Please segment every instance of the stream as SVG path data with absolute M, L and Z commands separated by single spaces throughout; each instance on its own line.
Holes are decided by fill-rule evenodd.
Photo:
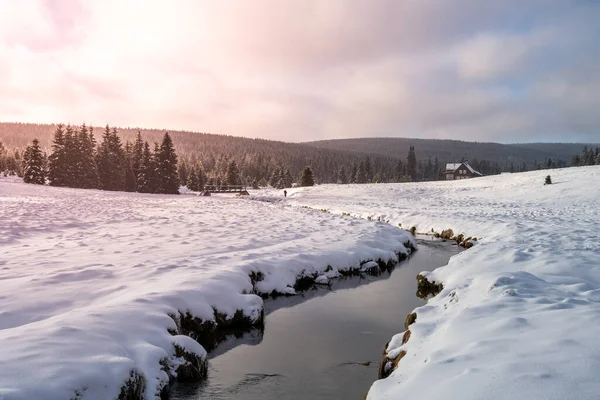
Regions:
M 315 399 L 321 400 L 338 399 L 361 399 L 377 378 L 379 364 L 384 346 L 394 334 L 404 331 L 404 321 L 407 314 L 425 302 L 416 297 L 416 275 L 421 271 L 434 269 L 447 263 L 450 257 L 460 251 L 458 246 L 436 240 L 418 239 L 418 250 L 407 260 L 397 265 L 393 271 L 376 277 L 368 276 L 345 278 L 334 281 L 331 287 L 319 286 L 296 296 L 265 300 L 266 323 L 264 333 L 258 330 L 246 333 L 237 338 L 232 336 L 220 344 L 210 355 L 208 379 L 200 383 L 176 384 L 171 391 L 171 399 L 180 400 L 212 399 L 219 400 L 239 399 L 246 400 Z

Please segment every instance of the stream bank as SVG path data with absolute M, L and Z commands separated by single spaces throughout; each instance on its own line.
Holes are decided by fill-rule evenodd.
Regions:
M 390 271 L 377 276 L 364 275 L 335 280 L 330 286 L 318 285 L 296 296 L 265 300 L 266 325 L 264 331 L 258 329 L 229 338 L 217 346 L 209 355 L 208 379 L 199 383 L 175 384 L 169 398 L 178 400 L 213 399 L 319 399 L 361 398 L 377 378 L 382 346 L 396 333 L 403 330 L 405 315 L 425 302 L 416 296 L 417 286 L 416 275 L 423 270 L 432 270 L 447 263 L 450 257 L 460 251 L 459 247 L 433 240 L 419 239 L 419 251 Z

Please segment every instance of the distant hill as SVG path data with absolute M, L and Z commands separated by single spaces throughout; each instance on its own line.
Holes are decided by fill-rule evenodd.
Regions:
M 212 175 L 223 175 L 229 160 L 236 160 L 242 171 L 246 175 L 258 180 L 264 178 L 268 180 L 274 171 L 281 167 L 290 171 L 293 177 L 299 177 L 301 171 L 307 166 L 311 166 L 319 182 L 336 182 L 339 168 L 343 166 L 349 170 L 351 165 L 357 164 L 368 156 L 361 152 L 319 148 L 305 144 L 283 142 L 186 131 L 169 131 L 180 159 L 192 162 L 200 161 L 205 171 Z M 36 137 L 40 142 L 40 147 L 50 153 L 51 146 L 56 125 L 44 124 L 10 123 L 0 123 L 0 140 L 8 150 L 23 149 Z M 117 128 L 119 135 L 123 141 L 133 141 L 139 130 L 143 139 L 151 143 L 160 141 L 167 130 L 127 128 Z M 388 176 L 392 174 L 397 161 L 396 157 L 380 156 L 370 156 L 374 173 Z M 104 127 L 94 127 L 95 139 L 100 140 Z
M 324 149 L 351 151 L 358 151 L 373 155 L 405 158 L 411 145 L 415 147 L 417 159 L 424 161 L 437 158 L 441 162 L 448 162 L 459 161 L 463 158 L 468 160 L 483 159 L 498 163 L 503 166 L 511 164 L 520 165 L 524 162 L 531 166 L 536 162 L 541 164 L 549 158 L 553 160 L 561 159 L 570 164 L 572 157 L 581 152 L 585 144 L 575 143 L 544 143 L 506 144 L 479 142 L 470 142 L 454 140 L 420 139 L 398 138 L 358 138 L 305 142 L 309 145 Z M 594 147 L 599 146 L 587 144 Z
M 409 147 L 414 145 L 419 166 L 419 179 L 426 180 L 440 178 L 439 170 L 444 168 L 445 163 L 468 159 L 484 174 L 498 173 L 502 171 L 533 169 L 539 164 L 544 165 L 548 159 L 564 161 L 553 166 L 570 165 L 573 155 L 581 153 L 585 144 L 559 143 L 501 144 L 448 140 L 393 138 L 369 138 L 330 140 L 299 143 L 294 143 L 183 131 L 169 131 L 181 160 L 189 164 L 201 164 L 207 174 L 214 177 L 223 176 L 230 160 L 235 160 L 239 165 L 242 174 L 252 180 L 268 179 L 279 169 L 289 170 L 295 180 L 305 166 L 311 166 L 319 182 L 338 182 L 338 171 L 343 167 L 346 175 L 369 156 L 371 167 L 371 177 L 379 181 L 392 181 L 398 177 L 397 160 L 406 164 Z M 36 137 L 42 147 L 49 153 L 56 125 L 46 124 L 0 123 L 0 140 L 8 150 L 23 149 Z M 166 130 L 152 129 L 117 128 L 122 141 L 132 141 L 139 130 L 144 140 L 153 143 L 161 140 Z M 104 127 L 94 127 L 95 136 L 100 140 Z M 433 170 L 428 161 L 437 159 L 438 163 Z

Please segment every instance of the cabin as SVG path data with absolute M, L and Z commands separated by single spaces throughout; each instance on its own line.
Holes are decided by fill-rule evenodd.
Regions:
M 459 163 L 450 163 L 446 164 L 446 170 L 445 172 L 446 180 L 456 180 L 473 178 L 482 176 L 482 174 L 474 169 L 469 165 L 467 161 Z

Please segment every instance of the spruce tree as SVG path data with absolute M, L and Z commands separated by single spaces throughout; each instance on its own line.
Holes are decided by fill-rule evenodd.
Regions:
M 288 168 L 283 175 L 283 184 L 284 188 L 291 188 L 294 182 L 294 180 L 291 173 Z
M 411 177 L 411 181 L 415 182 L 417 179 L 417 164 L 414 146 L 410 146 L 409 153 L 407 159 L 407 167 L 406 165 L 407 174 Z
M 78 179 L 79 183 L 78 187 L 85 188 L 98 188 L 98 171 L 95 156 L 95 141 L 92 130 L 87 128 L 85 124 L 82 124 L 77 135 L 78 153 Z
M 371 161 L 369 157 L 366 157 L 365 162 L 364 160 L 365 179 L 365 183 L 367 182 L 371 182 L 374 176 L 373 171 L 373 169 Z
M 66 182 L 66 161 L 63 125 L 59 124 L 56 129 L 54 136 L 52 147 L 52 152 L 48 158 L 48 178 L 51 186 L 65 186 Z
M 394 174 L 395 175 L 394 178 L 396 182 L 402 182 L 404 177 L 404 166 L 400 158 L 396 164 Z
M 137 191 L 143 193 L 151 193 L 155 191 L 154 182 L 154 175 L 155 167 L 153 157 L 148 142 L 144 142 L 143 147 L 142 155 L 142 159 L 140 165 L 139 172 L 137 178 Z
M 144 147 L 144 143 L 141 136 L 141 134 L 138 130 L 133 146 L 131 158 L 130 163 L 131 168 L 133 172 L 136 185 L 136 192 L 137 188 L 138 177 L 141 171 L 141 166 L 143 158 Z
M 351 167 L 349 179 L 350 183 L 358 183 L 356 182 L 357 172 L 357 164 L 355 163 L 353 163 Z
M 303 171 L 301 176 L 300 179 L 300 186 L 313 186 L 314 184 L 313 172 L 312 172 L 311 168 L 307 166 Z
M 168 194 L 179 194 L 179 178 L 177 170 L 177 155 L 176 155 L 172 140 L 168 133 L 165 133 L 162 143 L 161 143 L 158 155 L 157 171 L 159 179 L 158 192 Z
M 6 155 L 7 153 L 6 148 L 1 140 L 0 141 L 0 173 L 4 172 L 6 168 Z
M 79 173 L 79 159 L 77 137 L 75 131 L 71 125 L 67 125 L 64 136 L 64 153 L 65 159 L 64 163 L 65 173 L 65 179 L 64 186 L 71 187 L 78 187 L 79 183 L 78 181 Z
M 347 184 L 348 182 L 347 175 L 346 177 L 346 172 L 344 166 L 341 166 L 338 171 L 337 178 L 337 183 L 340 184 Z
M 44 156 L 40 148 L 38 139 L 34 139 L 31 145 L 27 146 L 23 158 L 23 179 L 25 183 L 38 184 L 45 185 L 45 179 L 44 162 L 45 164 Z
M 186 185 L 188 189 L 188 190 L 195 191 L 200 191 L 199 179 L 197 169 L 194 167 L 192 167 L 189 172 L 187 178 Z
M 137 185 L 137 181 L 136 176 L 133 165 L 134 161 L 134 157 L 133 144 L 128 140 L 125 145 L 124 152 L 125 181 L 125 191 L 130 192 L 136 191 Z
M 179 161 L 178 172 L 179 176 L 179 180 L 182 184 L 186 184 L 187 181 L 188 183 L 189 175 L 190 175 L 193 168 L 189 168 L 187 161 L 186 163 L 184 158 Z
M 361 160 L 359 163 L 358 168 L 356 173 L 355 182 L 358 183 L 363 184 L 367 182 L 366 170 L 364 161 Z
M 111 131 L 109 126 L 107 125 L 103 134 L 101 143 L 98 148 L 97 157 L 97 161 L 99 180 L 99 187 L 104 190 L 124 191 L 126 187 L 126 169 L 124 152 L 121 141 L 117 133 L 115 128 Z
M 228 185 L 238 185 L 241 183 L 239 174 L 239 170 L 235 161 L 233 160 L 229 163 L 228 167 L 225 180 L 226 180 L 225 184 Z
M 282 186 L 284 175 L 284 171 L 282 166 L 281 166 L 274 169 L 270 179 L 269 184 L 273 187 L 278 189 L 282 189 L 284 187 Z

